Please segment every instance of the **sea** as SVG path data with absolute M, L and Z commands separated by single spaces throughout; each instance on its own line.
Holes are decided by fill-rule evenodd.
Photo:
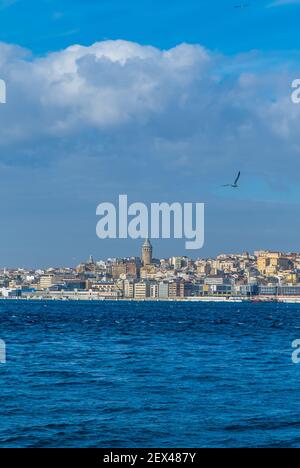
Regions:
M 292 342 L 300 338 L 300 304 L 258 303 L 124 302 L 82 302 L 4 301 L 0 302 L 0 339 L 6 342 L 6 363 L 0 364 L 0 447 L 79 447 L 122 448 L 255 447 L 300 447 L 300 365 L 292 362 Z

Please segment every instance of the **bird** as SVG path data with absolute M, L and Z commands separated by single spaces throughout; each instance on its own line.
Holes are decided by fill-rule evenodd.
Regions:
M 226 187 L 238 188 L 238 186 L 237 182 L 239 181 L 241 174 L 241 172 L 239 171 L 237 176 L 233 184 L 226 184 L 221 186 Z

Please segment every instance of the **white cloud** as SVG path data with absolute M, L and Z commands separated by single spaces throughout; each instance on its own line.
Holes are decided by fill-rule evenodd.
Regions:
M 74 45 L 64 50 L 35 58 L 21 48 L 0 44 L 0 66 L 7 83 L 8 103 L 0 115 L 0 140 L 2 164 L 43 166 L 68 160 L 69 168 L 77 167 L 81 176 L 80 165 L 86 170 L 85 159 L 92 157 L 103 169 L 113 160 L 130 180 L 130 170 L 139 163 L 150 174 L 158 164 L 167 171 L 180 167 L 187 174 L 198 173 L 206 185 L 214 167 L 222 172 L 229 165 L 245 167 L 254 174 L 264 171 L 269 179 L 281 177 L 282 170 L 287 170 L 293 179 L 295 172 L 292 168 L 299 156 L 300 135 L 299 130 L 300 106 L 291 105 L 290 84 L 295 75 L 288 70 L 296 69 L 292 59 L 265 57 L 257 52 L 230 57 L 215 54 L 198 45 L 182 44 L 168 51 L 125 41 L 103 41 L 87 47 Z M 118 178 L 112 173 L 111 183 Z
M 210 61 L 208 53 L 200 46 L 182 45 L 168 51 L 160 51 L 152 47 L 147 47 L 124 41 L 106 41 L 87 47 L 74 45 L 61 52 L 50 54 L 46 57 L 28 61 L 19 56 L 22 51 L 3 44 L 0 53 L 0 62 L 7 71 L 9 83 L 12 91 L 11 104 L 15 106 L 14 115 L 19 129 L 19 107 L 28 99 L 29 114 L 39 113 L 41 119 L 35 127 L 36 132 L 57 133 L 71 131 L 78 125 L 103 127 L 130 122 L 140 117 L 146 118 L 153 114 L 158 113 L 167 106 L 167 102 L 180 92 L 182 100 L 195 77 L 195 72 L 200 74 Z M 27 133 L 30 119 L 21 125 Z M 20 93 L 23 97 L 20 103 Z

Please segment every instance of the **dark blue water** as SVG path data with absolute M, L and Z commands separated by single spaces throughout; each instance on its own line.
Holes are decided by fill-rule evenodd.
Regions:
M 0 365 L 1 402 L 0 407 L 0 447 L 228 447 L 252 446 L 300 447 L 300 365 L 291 364 L 291 341 L 300 338 L 300 305 L 254 304 L 104 303 L 4 302 L 0 304 L 0 337 L 7 342 L 7 365 Z

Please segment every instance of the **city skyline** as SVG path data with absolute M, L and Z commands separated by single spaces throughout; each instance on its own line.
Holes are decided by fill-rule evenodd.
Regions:
M 247 252 L 231 254 L 221 254 L 215 258 L 194 260 L 184 256 L 176 256 L 166 259 L 155 259 L 153 247 L 148 238 L 141 245 L 140 257 L 112 258 L 97 261 L 91 254 L 87 260 L 74 267 L 54 267 L 42 270 L 10 269 L 0 269 L 0 299 L 86 300 L 154 300 L 225 301 L 229 300 L 238 302 L 247 301 L 267 301 L 300 302 L 300 253 L 289 253 L 266 251 L 258 251 L 251 254 Z

